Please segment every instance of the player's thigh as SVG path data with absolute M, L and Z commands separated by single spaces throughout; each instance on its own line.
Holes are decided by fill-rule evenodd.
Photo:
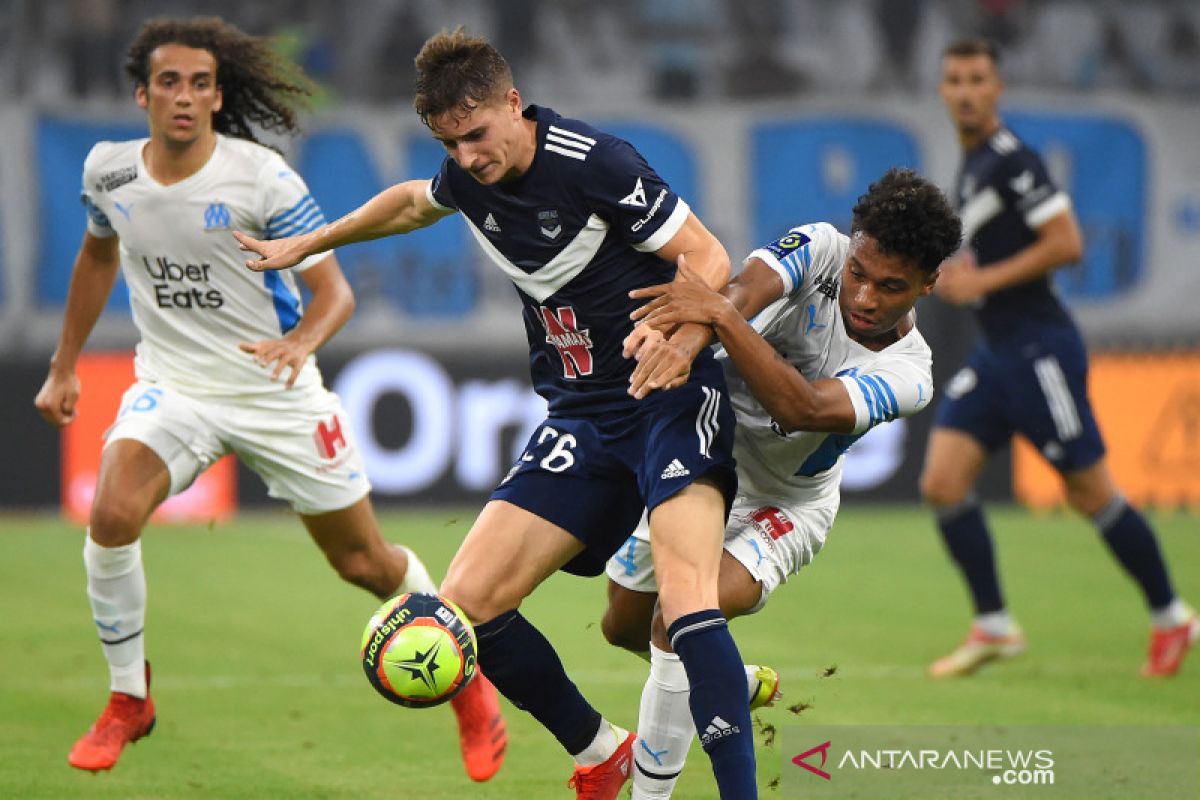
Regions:
M 776 589 L 811 563 L 823 547 L 832 528 L 839 506 L 837 499 L 817 503 L 796 499 L 789 503 L 785 498 L 764 499 L 738 496 L 726 532 L 720 581 L 722 610 L 731 617 L 758 612 Z
M 89 534 L 94 541 L 105 547 L 114 547 L 129 544 L 139 538 L 142 529 L 156 507 L 167 498 L 171 483 L 168 467 L 157 453 L 141 442 L 133 439 L 120 439 L 110 443 L 103 451 L 89 521 Z
M 225 453 L 224 448 L 206 416 L 204 404 L 164 385 L 138 381 L 123 396 L 117 418 L 107 432 L 91 515 L 93 539 L 109 547 L 134 540 L 152 511 L 167 497 L 183 491 L 210 465 Z
M 926 448 L 925 463 L 921 478 L 921 494 L 927 502 L 936 507 L 948 507 L 963 502 L 971 491 L 987 459 L 987 451 L 975 436 L 964 430 L 948 427 L 935 427 L 931 432 Z
M 685 614 L 718 607 L 718 579 L 724 532 L 726 502 L 723 490 L 707 478 L 688 485 L 650 511 L 650 527 L 653 559 L 664 621 L 668 626 Z
M 485 506 L 453 558 L 441 587 L 441 593 L 458 604 L 474 623 L 485 622 L 518 606 L 542 582 L 583 550 L 583 543 L 565 529 L 525 509 L 503 500 L 491 500 Z
M 595 576 L 604 571 L 605 563 L 618 549 L 637 525 L 644 508 L 634 473 L 613 454 L 614 447 L 594 419 L 557 417 L 549 419 L 535 430 L 519 459 L 489 499 L 510 503 L 567 531 L 582 543 L 583 549 L 561 569 L 572 574 Z
M 370 492 L 370 485 L 351 427 L 336 395 L 319 386 L 266 400 L 225 404 L 220 422 L 222 435 L 246 466 L 262 478 L 270 496 L 287 502 L 301 516 L 316 516 L 352 507 Z

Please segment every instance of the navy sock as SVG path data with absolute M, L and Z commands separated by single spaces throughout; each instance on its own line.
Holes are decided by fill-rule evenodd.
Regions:
M 1094 516 L 1093 521 L 1101 532 L 1111 552 L 1126 571 L 1139 585 L 1151 609 L 1157 610 L 1169 605 L 1176 597 L 1155 535 L 1143 515 L 1131 506 L 1123 499 L 1119 498 L 1106 508 Z
M 475 627 L 480 664 L 491 681 L 504 696 L 518 708 L 527 711 L 556 737 L 570 755 L 577 755 L 595 739 L 603 718 L 585 699 L 567 675 L 557 654 L 547 639 L 514 609 Z
M 721 798 L 744 800 L 757 797 L 755 759 L 749 705 L 744 691 L 736 691 L 746 683 L 742 660 L 722 614 L 716 608 L 687 614 L 677 619 L 668 629 L 672 648 L 684 664 L 690 686 L 689 705 L 702 745 L 710 758 Z
M 972 496 L 962 504 L 949 508 L 939 510 L 937 514 L 938 527 L 947 550 L 962 572 L 971 593 L 977 615 L 999 611 L 1005 608 L 998 576 L 991 538 L 978 500 Z

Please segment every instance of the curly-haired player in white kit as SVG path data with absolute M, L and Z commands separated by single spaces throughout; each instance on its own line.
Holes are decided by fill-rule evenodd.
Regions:
M 324 388 L 313 353 L 351 316 L 353 295 L 331 251 L 313 255 L 292 273 L 250 274 L 230 230 L 238 228 L 269 239 L 314 229 L 325 220 L 304 182 L 276 152 L 256 142 L 252 127 L 291 133 L 297 128 L 294 104 L 310 93 L 308 80 L 273 51 L 268 40 L 252 37 L 214 17 L 188 20 L 153 20 L 144 25 L 129 49 L 127 65 L 138 105 L 148 113 L 149 138 L 96 144 L 84 163 L 82 200 L 88 211 L 87 228 L 71 280 L 60 341 L 35 404 L 47 421 L 62 428 L 73 420 L 81 389 L 75 370 L 77 359 L 121 269 L 129 286 L 134 320 L 141 335 L 136 357 L 136 381 L 125 394 L 117 419 L 107 433 L 84 551 L 88 595 L 110 673 L 112 694 L 104 712 L 68 755 L 71 766 L 92 771 L 111 769 L 126 744 L 148 735 L 156 722 L 142 635 L 147 595 L 139 541 L 148 518 L 166 498 L 185 489 L 220 456 L 233 452 L 265 481 L 271 495 L 288 501 L 340 577 L 383 598 L 401 591 L 436 591 L 436 586 L 413 551 L 383 540 L 368 495 L 370 487 L 338 398 Z M 477 680 L 454 700 L 467 772 L 475 780 L 488 780 L 500 766 L 507 738 L 495 691 L 487 680 Z M 297 275 L 312 293 L 312 302 L 302 311 Z

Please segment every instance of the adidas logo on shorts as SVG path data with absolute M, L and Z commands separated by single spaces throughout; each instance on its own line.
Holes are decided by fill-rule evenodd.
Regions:
M 673 459 L 669 465 L 664 469 L 660 476 L 660 479 L 671 479 L 684 477 L 690 475 L 690 471 L 677 459 Z
M 709 724 L 701 737 L 702 745 L 707 745 L 715 740 L 741 732 L 739 727 L 728 723 L 719 716 L 715 716 Z

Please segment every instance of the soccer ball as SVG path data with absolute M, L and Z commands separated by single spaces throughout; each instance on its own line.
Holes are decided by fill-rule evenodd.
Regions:
M 369 620 L 362 636 L 361 658 L 364 671 L 372 686 L 389 701 L 411 708 L 424 708 L 438 705 L 449 700 L 467 686 L 477 672 L 476 643 L 473 629 L 463 612 L 447 599 L 429 593 L 409 593 L 387 600 Z

